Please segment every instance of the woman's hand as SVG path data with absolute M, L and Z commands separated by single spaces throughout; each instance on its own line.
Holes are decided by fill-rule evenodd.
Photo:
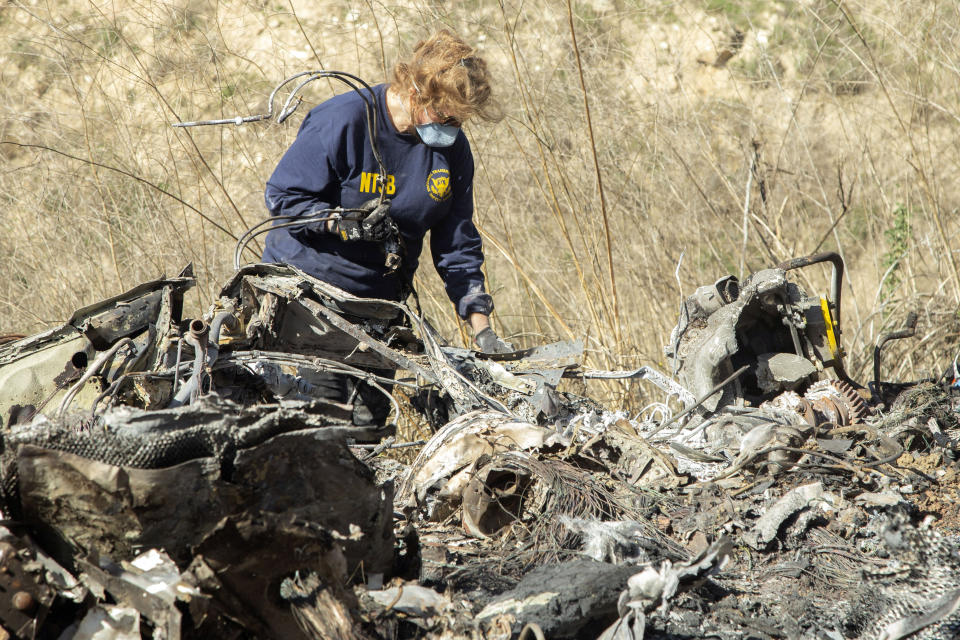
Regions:
M 499 354 L 510 353 L 514 351 L 513 345 L 503 340 L 489 326 L 476 334 L 474 340 L 480 351 L 484 353 L 493 354 Z
M 360 207 L 361 211 L 353 211 L 330 223 L 330 230 L 340 236 L 343 241 L 368 241 L 381 242 L 389 238 L 394 229 L 393 223 L 388 214 L 391 200 L 385 200 L 380 204 L 378 199 L 373 199 Z

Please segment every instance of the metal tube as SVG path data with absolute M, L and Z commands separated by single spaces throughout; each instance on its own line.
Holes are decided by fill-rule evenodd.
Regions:
M 870 386 L 871 393 L 875 402 L 880 400 L 880 373 L 881 351 L 887 342 L 914 336 L 916 332 L 916 328 L 918 317 L 916 312 L 910 311 L 906 319 L 906 325 L 904 329 L 884 334 L 879 340 L 874 350 L 874 378 Z
M 415 441 L 390 444 L 382 449 L 390 449 L 397 449 L 421 446 L 426 444 L 426 440 L 421 439 Z M 353 448 L 368 450 L 374 450 L 383 445 L 380 444 L 354 444 L 349 446 Z
M 651 367 L 645 366 L 638 369 L 625 371 L 617 370 L 594 370 L 588 369 L 576 371 L 564 371 L 561 377 L 568 378 L 595 379 L 639 379 L 649 381 L 671 396 L 676 396 L 684 406 L 688 407 L 696 402 L 695 396 L 673 379 Z
M 680 420 L 702 404 L 714 394 L 731 382 L 735 381 L 741 375 L 749 369 L 750 365 L 744 365 L 732 374 L 716 385 L 704 395 L 694 404 L 688 407 L 668 420 L 662 423 L 651 432 L 645 435 L 644 439 L 649 440 L 655 435 L 671 424 Z
M 65 395 L 58 409 L 56 416 L 60 419 L 84 384 L 103 367 L 103 365 L 115 355 L 122 347 L 133 344 L 133 340 L 129 338 L 124 338 L 113 345 L 110 349 L 99 356 L 90 367 L 89 366 L 79 381 L 70 388 Z
M 177 352 L 174 370 L 174 377 L 171 390 L 175 394 L 179 383 L 180 366 L 181 362 L 183 340 L 178 340 L 177 345 Z
M 204 366 L 212 367 L 219 355 L 219 336 L 221 329 L 224 324 L 231 328 L 236 326 L 237 322 L 232 310 L 224 310 L 216 315 L 209 325 L 202 320 L 198 319 L 191 321 L 188 331 L 183 340 L 194 347 L 195 353 L 193 372 L 190 378 L 175 395 L 167 407 L 176 407 L 191 403 L 195 400 L 203 376 Z
M 304 356 L 283 352 L 251 351 L 236 351 L 217 359 L 218 369 L 228 365 L 237 365 L 264 361 L 274 363 L 286 363 L 293 366 L 311 368 L 317 371 L 344 374 L 363 379 L 374 380 L 389 385 L 415 389 L 423 387 L 417 384 L 375 375 L 367 371 L 336 361 L 313 357 Z
M 237 320 L 232 309 L 220 312 L 216 315 L 211 322 L 209 328 L 209 335 L 208 344 L 217 348 L 219 343 L 219 337 L 222 326 L 226 324 L 228 328 L 236 328 L 237 324 Z
M 178 407 L 189 403 L 195 391 L 199 389 L 199 383 L 202 376 L 205 356 L 205 351 L 206 331 L 202 333 L 204 341 L 202 343 L 197 333 L 193 331 L 193 323 L 191 323 L 191 330 L 184 335 L 183 340 L 194 347 L 195 355 L 192 375 L 176 394 L 168 406 L 168 408 Z M 205 329 L 207 324 L 199 320 Z
M 189 333 L 197 339 L 201 341 L 204 340 L 209 333 L 209 325 L 201 319 L 195 319 L 190 322 L 188 329 Z

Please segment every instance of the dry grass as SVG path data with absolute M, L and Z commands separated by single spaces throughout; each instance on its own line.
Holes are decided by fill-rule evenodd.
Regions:
M 476 219 L 484 235 L 499 330 L 521 344 L 585 337 L 592 365 L 602 367 L 665 366 L 661 353 L 682 295 L 727 273 L 744 274 L 788 258 L 825 250 L 839 250 L 847 260 L 849 285 L 844 292 L 845 339 L 854 376 L 868 379 L 872 345 L 879 334 L 898 327 L 909 309 L 921 311 L 920 340 L 890 346 L 885 368 L 893 378 L 926 375 L 955 355 L 960 291 L 957 262 L 960 151 L 954 141 L 960 117 L 960 11 L 955 3 L 809 0 L 798 4 L 759 0 L 658 3 L 421 3 L 264 1 L 12 0 L 0 8 L 1 157 L 0 332 L 31 332 L 61 321 L 74 309 L 194 261 L 199 278 L 193 313 L 207 306 L 230 271 L 234 237 L 263 217 L 262 187 L 300 122 L 173 130 L 175 121 L 261 113 L 276 81 L 308 68 L 346 69 L 378 83 L 397 54 L 438 25 L 450 25 L 481 46 L 497 72 L 506 119 L 496 126 L 468 128 L 477 161 Z M 450 337 L 457 335 L 456 319 L 435 274 L 425 267 L 417 278 L 427 313 Z M 596 387 L 594 391 L 632 407 L 640 403 L 637 387 Z M 315 104 L 341 88 L 317 82 L 306 94 Z M 806 283 L 810 291 L 826 291 L 826 273 L 813 273 Z

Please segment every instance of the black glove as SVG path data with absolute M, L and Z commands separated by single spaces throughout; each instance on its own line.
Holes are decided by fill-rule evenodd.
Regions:
M 476 334 L 474 340 L 480 351 L 484 353 L 493 354 L 500 354 L 511 353 L 514 349 L 513 345 L 503 340 L 489 327 L 487 327 Z
M 396 232 L 396 227 L 389 215 L 390 200 L 385 200 L 379 204 L 379 199 L 373 199 L 360 206 L 361 211 L 353 211 L 343 215 L 333 223 L 332 230 L 344 241 L 367 241 L 382 242 Z

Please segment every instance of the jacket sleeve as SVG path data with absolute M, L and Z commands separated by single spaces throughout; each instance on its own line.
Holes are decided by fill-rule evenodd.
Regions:
M 336 166 L 337 162 L 337 149 L 343 132 L 334 131 L 329 118 L 317 117 L 312 111 L 304 120 L 296 138 L 281 159 L 266 185 L 265 202 L 272 216 L 288 215 L 301 216 L 320 210 L 338 206 L 340 197 L 340 181 Z
M 481 238 L 473 222 L 473 193 L 472 188 L 474 169 L 473 159 L 468 146 L 463 157 L 454 173 L 453 200 L 450 211 L 431 229 L 431 250 L 435 266 L 445 285 L 446 291 L 461 317 L 465 318 L 471 313 L 477 312 L 489 315 L 494 307 L 492 297 L 485 291 L 482 267 L 484 261 Z

